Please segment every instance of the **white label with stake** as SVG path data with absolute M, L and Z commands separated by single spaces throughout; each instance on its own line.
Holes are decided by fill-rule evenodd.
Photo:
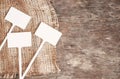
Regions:
M 9 33 L 8 36 L 8 47 L 26 47 L 31 46 L 31 32 L 20 32 L 22 33 L 18 32 L 20 33 Z
M 24 79 L 24 78 L 32 65 L 39 53 L 43 46 L 45 42 L 47 42 L 55 46 L 56 46 L 56 45 L 60 38 L 62 34 L 62 33 L 58 31 L 46 24 L 42 22 L 39 26 L 35 33 L 35 35 L 36 35 L 41 38 L 43 39 L 43 40 L 40 46 L 35 54 L 29 64 L 24 73 L 22 77 L 22 79 Z
M 31 32 L 20 32 L 16 33 L 10 33 L 7 35 L 8 39 L 8 47 L 11 48 L 9 47 L 13 48 L 11 47 L 17 47 L 19 50 L 19 54 L 17 55 L 19 55 L 18 59 L 19 57 L 18 61 L 19 59 L 19 79 L 22 79 L 22 58 L 21 49 L 22 47 L 26 47 L 31 46 Z
M 5 20 L 9 21 L 15 25 L 19 26 L 20 28 L 25 29 L 27 25 L 31 18 L 31 17 L 24 13 L 20 11 L 13 7 L 11 7 L 5 18 Z

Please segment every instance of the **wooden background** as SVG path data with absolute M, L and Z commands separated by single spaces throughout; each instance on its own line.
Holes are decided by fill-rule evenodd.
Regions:
M 63 36 L 57 47 L 57 63 L 59 64 L 61 71 L 60 73 L 39 76 L 35 76 L 30 78 L 25 78 L 28 79 L 120 79 L 120 1 L 118 0 L 50 0 L 51 3 L 54 7 L 56 11 L 59 21 L 60 26 L 60 30 L 63 34 Z

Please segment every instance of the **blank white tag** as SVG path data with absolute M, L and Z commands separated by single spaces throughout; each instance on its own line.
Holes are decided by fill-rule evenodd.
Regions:
M 24 79 L 24 78 L 28 72 L 33 63 L 38 55 L 43 46 L 45 42 L 47 42 L 55 46 L 56 46 L 57 42 L 58 42 L 62 34 L 62 33 L 58 31 L 46 24 L 42 22 L 39 26 L 35 33 L 35 35 L 43 39 L 43 40 L 40 46 L 35 54 L 31 60 L 28 66 L 23 74 L 22 79 Z
M 42 22 L 39 26 L 35 33 L 35 35 L 41 38 L 45 41 L 48 42 L 53 45 L 56 46 L 56 45 L 62 34 L 62 33 L 58 31 L 50 26 Z
M 24 13 L 20 11 L 13 7 L 11 7 L 5 18 L 5 20 L 10 21 L 12 23 L 14 24 L 12 25 L 16 25 L 23 29 L 25 29 L 27 25 L 31 18 L 31 17 Z
M 22 58 L 21 49 L 22 47 L 26 47 L 31 46 L 31 32 L 20 32 L 22 33 L 19 32 L 17 33 L 10 33 L 7 35 L 8 41 L 8 46 L 9 48 L 12 47 L 10 48 L 15 47 L 19 49 L 19 54 L 18 52 L 19 58 L 18 56 L 19 60 L 19 79 L 22 79 Z
M 22 33 L 18 32 L 20 33 L 9 33 L 8 36 L 8 47 L 26 47 L 31 46 L 31 32 L 20 32 Z

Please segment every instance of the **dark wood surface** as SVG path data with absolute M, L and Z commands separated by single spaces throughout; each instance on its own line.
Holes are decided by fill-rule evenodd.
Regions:
M 58 59 L 57 63 L 58 63 L 61 69 L 61 72 L 57 74 L 51 74 L 38 77 L 37 76 L 30 79 L 120 79 L 120 0 L 51 0 L 51 2 L 55 9 L 59 19 L 60 26 L 60 30 L 63 34 L 62 38 L 57 47 L 57 55 Z

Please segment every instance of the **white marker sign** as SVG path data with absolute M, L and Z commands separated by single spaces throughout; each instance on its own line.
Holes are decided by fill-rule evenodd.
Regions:
M 8 33 L 11 33 L 14 27 L 17 26 L 23 29 L 25 29 L 27 25 L 31 18 L 31 17 L 18 10 L 13 7 L 11 7 L 5 18 L 5 20 L 6 20 L 12 23 L 12 26 Z M 7 39 L 7 35 L 0 46 L 0 50 L 1 50 L 5 43 Z
M 17 47 L 19 51 L 19 59 L 18 57 L 19 63 L 19 79 L 22 79 L 22 60 L 21 49 L 22 47 L 26 47 L 31 46 L 31 32 L 23 32 L 19 33 L 11 33 L 7 35 L 8 37 L 8 47 L 11 48 L 9 47 L 13 48 L 11 47 Z
M 20 11 L 13 7 L 11 7 L 5 18 L 5 20 L 6 20 L 12 23 L 12 24 L 17 26 L 23 29 L 25 29 L 27 25 L 31 18 L 31 17 L 24 13 Z
M 18 33 L 9 33 L 8 36 L 8 46 L 9 48 L 12 47 L 10 48 L 15 47 L 27 47 L 31 46 L 31 32 L 20 32 Z
M 42 22 L 35 33 L 35 35 L 41 38 L 45 41 L 48 42 L 53 45 L 56 46 L 56 45 L 62 34 L 62 33 L 53 28 L 46 24 Z
M 35 33 L 35 35 L 43 39 L 43 40 L 40 46 L 32 59 L 29 64 L 22 77 L 22 79 L 24 79 L 25 76 L 29 70 L 35 60 L 39 53 L 41 49 L 45 42 L 47 42 L 55 46 L 59 40 L 62 34 L 62 33 L 56 30 L 50 26 L 42 22 L 39 26 Z

